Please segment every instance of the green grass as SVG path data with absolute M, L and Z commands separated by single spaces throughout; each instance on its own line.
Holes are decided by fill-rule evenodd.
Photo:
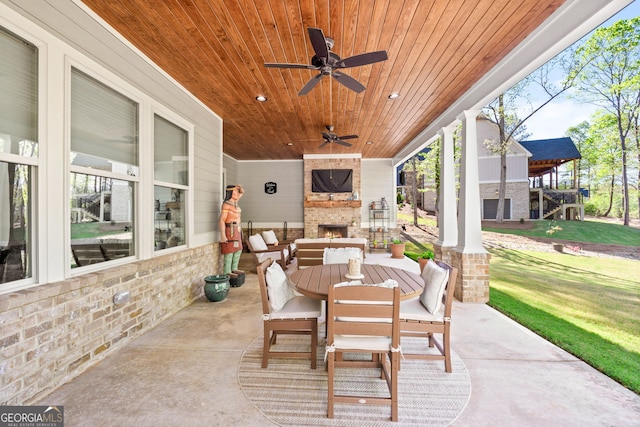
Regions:
M 640 394 L 640 276 L 640 262 L 616 258 L 578 256 L 567 253 L 539 252 L 505 249 L 490 249 L 490 300 L 488 304 L 538 334 L 579 358 L 636 393 Z M 503 229 L 496 227 L 486 227 L 482 230 L 567 241 L 625 245 L 640 248 L 640 229 L 594 221 L 557 221 L 562 230 L 550 236 L 546 233 L 549 221 L 537 221 L 532 230 Z M 410 257 L 421 249 L 408 243 L 406 255 Z
M 122 223 L 111 225 L 110 223 L 100 222 L 89 222 L 87 223 L 77 223 L 71 224 L 71 239 L 96 238 L 111 235 L 124 233 L 124 226 L 130 223 Z
M 500 249 L 491 251 L 490 274 L 490 305 L 540 335 L 579 358 L 636 393 L 640 394 L 640 318 L 640 281 L 637 274 L 640 264 L 636 261 L 606 258 L 597 258 Z
M 564 240 L 576 242 L 582 242 L 623 245 L 626 246 L 640 246 L 640 229 L 621 225 L 591 220 L 581 221 L 558 221 L 552 223 L 562 228 L 562 230 L 550 235 L 546 233 L 551 222 L 546 220 L 533 221 L 534 227 L 530 230 L 523 230 L 493 227 L 483 227 L 483 231 L 488 231 L 507 234 L 511 234 L 539 238 L 551 238 L 555 240 Z
M 430 217 L 424 217 L 418 216 L 418 225 L 425 225 L 436 226 L 437 222 L 434 217 L 428 216 Z M 397 212 L 397 218 L 398 222 L 407 222 L 413 225 L 414 219 L 413 214 L 406 214 L 401 212 Z

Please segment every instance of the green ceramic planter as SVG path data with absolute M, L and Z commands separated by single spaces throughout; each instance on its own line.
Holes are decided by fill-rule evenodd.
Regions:
M 209 301 L 214 302 L 218 302 L 222 301 L 226 298 L 229 291 L 230 286 L 229 277 L 228 275 L 215 275 L 211 276 L 204 277 L 204 291 L 205 295 Z

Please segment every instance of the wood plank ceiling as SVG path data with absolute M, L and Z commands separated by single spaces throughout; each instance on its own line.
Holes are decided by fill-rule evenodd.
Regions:
M 82 0 L 97 14 L 224 120 L 223 144 L 225 153 L 239 160 L 262 159 L 299 159 L 310 153 L 362 153 L 363 158 L 391 158 L 396 154 L 561 5 L 564 0 L 338 0 Z M 343 58 L 370 51 L 386 50 L 389 58 L 384 62 L 343 70 L 368 88 L 358 95 L 327 76 L 306 96 L 297 96 L 298 92 L 318 70 L 265 68 L 264 62 L 308 64 L 314 53 L 307 32 L 308 27 L 319 28 L 336 42 L 332 50 Z M 358 134 L 351 148 L 329 143 L 321 149 L 323 130 L 331 124 L 338 135 Z M 269 101 L 261 103 L 255 100 L 256 95 L 265 95 Z M 392 101 L 387 96 L 395 91 L 401 97 Z

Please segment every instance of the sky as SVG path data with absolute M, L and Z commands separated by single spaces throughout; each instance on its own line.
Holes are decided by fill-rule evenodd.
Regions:
M 565 97 L 559 97 L 544 107 L 525 122 L 527 132 L 531 135 L 528 139 L 533 140 L 555 138 L 563 137 L 569 127 L 577 125 L 583 121 L 588 121 L 591 115 L 596 111 L 596 107 L 590 104 L 580 103 L 579 101 Z M 609 27 L 612 23 L 621 19 L 629 19 L 640 16 L 640 0 L 636 0 L 617 14 L 601 25 Z

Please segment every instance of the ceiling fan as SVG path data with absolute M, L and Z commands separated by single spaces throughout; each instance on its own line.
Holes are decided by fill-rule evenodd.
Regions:
M 388 59 L 387 53 L 384 50 L 359 54 L 344 59 L 330 50 L 334 45 L 334 40 L 328 37 L 325 37 L 321 29 L 309 27 L 308 30 L 309 37 L 314 50 L 315 54 L 311 59 L 311 64 L 265 63 L 265 67 L 274 68 L 297 68 L 315 70 L 319 70 L 320 73 L 311 78 L 300 91 L 297 95 L 301 96 L 306 95 L 310 90 L 314 88 L 323 76 L 327 75 L 333 77 L 337 81 L 349 89 L 359 93 L 365 90 L 365 86 L 349 75 L 341 73 L 339 69 L 361 66 L 383 61 Z
M 328 132 L 322 132 L 324 142 L 318 147 L 321 148 L 330 143 L 336 143 L 347 147 L 351 147 L 353 145 L 343 140 L 348 139 L 353 139 L 358 138 L 358 135 L 351 135 L 339 136 L 333 132 L 334 127 L 329 125 L 325 127 L 327 128 Z

